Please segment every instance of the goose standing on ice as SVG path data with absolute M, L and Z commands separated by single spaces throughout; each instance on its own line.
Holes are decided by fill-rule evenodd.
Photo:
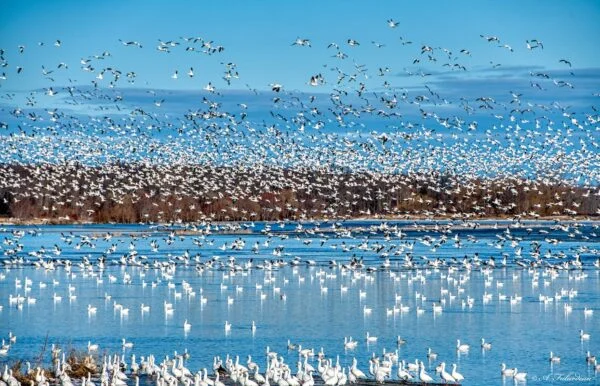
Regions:
M 398 368 L 397 373 L 398 379 L 407 381 L 413 379 L 413 377 L 404 367 L 404 361 L 403 361 L 398 364 Z
M 444 362 L 442 362 L 440 366 L 441 366 L 440 371 L 440 375 L 442 379 L 445 383 L 451 383 L 449 382 L 455 383 L 456 381 L 456 379 L 449 373 L 445 370 L 446 363 Z
M 355 384 L 357 381 L 357 379 L 351 371 L 351 367 L 348 367 L 348 382 L 351 384 Z
M 463 375 L 458 372 L 457 369 L 457 365 L 455 362 L 452 366 L 452 372 L 451 374 L 453 378 L 454 378 L 456 382 L 460 382 L 464 380 L 464 379 Z
M 254 371 L 254 377 L 255 381 L 259 384 L 264 384 L 267 382 L 265 377 L 264 376 L 260 374 L 259 367 L 257 364 Z
M 425 371 L 423 362 L 421 360 L 419 367 L 420 368 L 419 375 L 419 380 L 422 382 L 430 383 L 433 382 L 433 378 L 426 373 Z
M 351 373 L 358 379 L 362 379 L 367 377 L 366 376 L 357 366 L 357 362 L 356 358 L 353 358 L 352 363 L 351 369 Z

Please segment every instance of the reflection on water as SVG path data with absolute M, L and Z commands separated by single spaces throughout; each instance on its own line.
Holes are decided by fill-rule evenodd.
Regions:
M 212 368 L 213 356 L 239 355 L 243 363 L 248 354 L 264 369 L 266 347 L 278 352 L 294 370 L 299 352 L 287 350 L 288 341 L 338 359 L 347 367 L 355 356 L 366 373 L 370 356 L 398 350 L 399 358 L 408 362 L 425 361 L 426 370 L 438 380 L 434 367 L 444 360 L 449 371 L 454 362 L 465 377 L 464 385 L 513 383 L 512 379 L 501 379 L 501 362 L 528 373 L 528 384 L 592 384 L 600 379 L 586 363 L 586 351 L 600 355 L 600 271 L 593 266 L 600 244 L 591 223 L 578 229 L 574 237 L 549 223 L 506 231 L 506 226 L 456 230 L 447 234 L 433 230 L 406 230 L 402 233 L 368 229 L 375 223 L 361 222 L 362 232 L 304 232 L 280 233 L 295 230 L 296 223 L 265 230 L 265 224 L 255 224 L 250 233 L 202 235 L 170 232 L 144 226 L 77 226 L 7 227 L 3 235 L 3 252 L 23 246 L 16 255 L 35 261 L 41 249 L 47 257 L 74 260 L 72 269 L 45 270 L 29 264 L 6 267 L 0 275 L 0 333 L 6 340 L 10 331 L 18 337 L 7 356 L 0 357 L 2 364 L 19 359 L 36 361 L 45 342 L 86 350 L 89 343 L 99 345 L 99 353 L 124 353 L 126 359 L 154 354 L 157 358 L 189 351 L 188 369 Z M 585 269 L 548 270 L 545 266 L 573 259 L 578 253 Z M 515 258 L 531 260 L 531 253 L 540 253 L 544 267 L 524 268 L 513 263 Z M 107 257 L 106 269 L 78 265 L 84 256 L 94 264 L 102 254 Z M 242 267 L 252 260 L 253 268 L 234 270 L 216 267 L 227 264 L 231 256 Z M 255 268 L 272 259 L 281 259 L 288 264 L 268 270 Z M 110 264 L 122 258 L 147 262 L 147 267 Z M 353 258 L 362 260 L 365 268 L 353 270 L 341 266 Z M 358 342 L 354 350 L 345 350 L 344 339 L 351 337 Z M 436 257 L 449 263 L 438 268 L 430 266 Z M 477 263 L 495 257 L 496 268 Z M 560 363 L 550 363 L 550 351 L 561 357 Z M 427 348 L 438 354 L 437 360 L 428 360 Z M 457 350 L 457 340 L 470 346 L 466 351 Z M 469 271 L 462 263 L 465 255 L 473 264 Z M 14 230 L 24 230 L 24 235 L 14 242 Z M 591 336 L 589 340 L 580 340 L 580 329 Z M 213 268 L 197 265 L 215 259 Z M 581 375 L 578 379 L 560 377 L 567 373 Z M 488 350 L 481 347 L 481 338 L 492 345 Z M 132 348 L 123 348 L 123 339 L 134 344 Z M 501 267 L 503 254 L 507 256 L 507 267 Z M 406 268 L 407 255 L 415 268 Z M 388 258 L 389 269 L 380 268 Z M 289 264 L 297 257 L 298 266 Z

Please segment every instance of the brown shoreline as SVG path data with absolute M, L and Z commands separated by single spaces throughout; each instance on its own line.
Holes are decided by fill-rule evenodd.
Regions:
M 206 220 L 212 224 L 242 224 L 252 222 L 259 222 L 274 223 L 283 221 L 295 223 L 316 222 L 332 222 L 371 221 L 450 221 L 448 220 L 460 221 L 464 220 L 473 222 L 482 221 L 506 221 L 515 220 L 518 216 L 494 217 L 466 217 L 437 216 L 433 217 L 429 216 L 412 216 L 381 216 L 342 218 L 324 218 L 306 219 L 300 220 L 296 219 L 274 220 L 232 220 L 228 221 L 216 220 Z M 97 222 L 91 221 L 69 220 L 62 218 L 47 218 L 25 219 L 0 217 L 0 226 L 6 226 L 17 225 L 21 226 L 34 225 L 110 225 L 114 224 L 123 225 L 144 224 L 162 226 L 169 226 L 174 223 L 158 222 L 139 223 L 133 222 Z M 592 222 L 600 222 L 600 216 L 538 216 L 518 217 L 519 221 L 536 222 L 546 222 L 550 221 L 569 222 L 577 222 L 581 221 Z M 190 222 L 182 222 L 181 225 L 190 224 L 196 224 L 203 221 L 194 221 Z

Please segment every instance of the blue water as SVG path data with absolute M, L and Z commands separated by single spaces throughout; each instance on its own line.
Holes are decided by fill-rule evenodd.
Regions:
M 361 369 L 367 373 L 369 357 L 398 349 L 400 360 L 425 362 L 427 371 L 436 379 L 435 368 L 441 361 L 458 364 L 458 371 L 465 376 L 464 385 L 511 384 L 513 379 L 500 376 L 501 362 L 528 373 L 528 384 L 600 384 L 600 377 L 585 361 L 587 351 L 600 356 L 600 271 L 592 265 L 600 255 L 597 222 L 559 229 L 554 222 L 525 223 L 518 228 L 509 222 L 485 222 L 477 229 L 460 228 L 444 234 L 448 240 L 437 247 L 445 223 L 417 222 L 427 228 L 417 231 L 412 221 L 387 223 L 387 228 L 372 220 L 340 223 L 303 224 L 303 229 L 296 232 L 297 224 L 242 224 L 243 233 L 223 234 L 213 226 L 209 235 L 176 232 L 170 235 L 171 229 L 144 225 L 5 226 L 1 233 L 3 261 L 23 257 L 23 264 L 5 266 L 0 272 L 0 336 L 7 340 L 10 331 L 18 337 L 6 357 L 0 357 L 1 365 L 19 359 L 36 361 L 45 342 L 86 350 L 88 341 L 100 345 L 100 353 L 125 353 L 125 357 L 155 355 L 158 360 L 187 350 L 191 355 L 187 365 L 193 372 L 205 367 L 211 371 L 213 356 L 238 356 L 244 365 L 248 354 L 264 369 L 266 346 L 282 355 L 294 370 L 299 352 L 286 350 L 288 341 L 325 353 L 347 367 L 355 356 Z M 296 267 L 289 265 L 270 271 L 256 268 L 234 272 L 220 268 L 197 270 L 195 259 L 203 263 L 214 257 L 225 264 L 231 256 L 241 265 L 252 259 L 255 266 L 268 260 L 301 258 L 302 263 Z M 522 268 L 514 263 L 517 249 L 522 246 L 521 259 L 529 262 L 532 243 L 539 243 L 543 263 L 559 264 L 579 254 L 584 270 L 558 270 L 553 276 L 544 268 Z M 508 265 L 485 272 L 480 266 L 467 270 L 451 259 L 474 258 L 485 261 L 493 256 L 498 266 L 505 253 Z M 39 252 L 47 259 L 73 260 L 71 274 L 62 266 L 53 271 L 35 268 L 30 262 L 39 260 L 31 252 Z M 105 269 L 84 270 L 77 265 L 85 255 L 93 263 L 114 244 Z M 366 267 L 378 268 L 375 272 L 345 270 L 339 266 L 354 257 L 362 258 Z M 148 268 L 110 264 L 135 250 L 137 260 L 147 262 Z M 154 261 L 170 261 L 179 263 L 169 275 L 154 267 Z M 425 267 L 426 262 L 439 258 L 459 268 L 455 269 Z M 17 295 L 36 299 L 33 305 L 26 300 L 20 309 L 8 300 Z M 356 350 L 344 350 L 344 337 L 352 337 L 359 342 Z M 471 346 L 468 354 L 456 354 L 456 339 Z M 240 238 L 246 242 L 242 250 L 231 250 L 231 243 Z M 545 304 L 539 300 L 539 294 L 554 297 L 562 292 L 563 296 Z M 550 350 L 561 357 L 561 363 L 552 365 L 548 361 Z M 493 345 L 489 352 L 479 348 L 482 336 Z M 409 269 L 403 265 L 408 252 L 417 267 Z M 133 349 L 121 350 L 122 337 L 134 343 Z M 426 355 L 428 347 L 439 354 L 437 360 L 429 361 Z M 173 303 L 173 315 L 165 315 L 163 302 Z M 381 269 L 385 252 L 389 255 L 391 268 Z M 442 302 L 443 312 L 432 313 L 432 303 Z M 591 335 L 590 341 L 580 341 L 580 329 Z M 379 338 L 376 343 L 366 344 L 366 333 Z M 515 294 L 523 298 L 518 304 L 511 304 L 508 299 Z M 115 308 L 115 302 L 130 310 L 127 316 Z M 397 335 L 406 340 L 406 345 L 396 346 Z M 150 312 L 141 313 L 140 304 L 150 305 Z M 88 305 L 98 308 L 94 316 L 87 313 Z M 232 324 L 230 333 L 224 331 L 225 320 Z M 158 251 L 151 251 L 151 240 L 159 244 Z M 318 265 L 308 267 L 305 260 L 314 259 Z M 595 310 L 591 316 L 584 315 L 584 307 Z M 460 238 L 461 248 L 455 247 L 454 235 Z M 185 319 L 192 325 L 187 333 L 183 326 Z M 258 254 L 251 251 L 256 241 L 259 245 Z M 109 241 L 102 238 L 108 231 L 113 235 Z M 53 301 L 53 293 L 63 297 L 61 301 Z M 131 284 L 124 284 L 125 275 L 131 276 Z M 30 290 L 25 290 L 25 280 L 31 280 Z M 473 307 L 462 304 L 473 297 Z M 491 300 L 483 302 L 484 294 L 491 294 Z M 408 312 L 400 312 L 400 306 L 409 306 Z M 254 334 L 250 327 L 254 320 L 257 327 Z M 331 268 L 329 261 L 335 259 L 338 265 Z M 185 292 L 184 283 L 196 294 Z M 435 239 L 427 246 L 423 242 L 428 238 Z M 283 251 L 279 257 L 272 254 L 274 250 Z M 365 315 L 363 307 L 373 309 Z

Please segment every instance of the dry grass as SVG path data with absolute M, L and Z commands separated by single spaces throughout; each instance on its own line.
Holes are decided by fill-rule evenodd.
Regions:
M 89 375 L 94 376 L 99 374 L 98 361 L 94 356 L 82 351 L 71 349 L 66 358 L 65 373 L 73 379 L 80 379 L 83 377 L 87 377 Z M 24 386 L 28 386 L 35 380 L 37 369 L 34 365 L 29 372 L 24 368 L 24 364 L 22 360 L 17 360 L 10 368 L 12 371 L 14 377 Z M 47 380 L 54 380 L 58 377 L 53 367 L 41 368 Z
M 29 386 L 33 380 L 35 383 L 36 371 L 33 367 L 29 373 L 27 373 L 27 370 L 23 368 L 23 363 L 21 360 L 17 360 L 11 367 L 12 373 L 15 378 L 22 384 L 20 385 Z M 50 369 L 42 369 L 44 376 L 48 379 L 54 379 L 56 374 Z
M 86 377 L 90 374 L 94 375 L 98 373 L 98 367 L 96 363 L 96 359 L 91 355 L 87 353 L 83 352 L 76 351 L 75 349 L 72 349 L 67 357 L 66 361 L 68 366 L 66 372 L 71 378 L 79 378 Z

